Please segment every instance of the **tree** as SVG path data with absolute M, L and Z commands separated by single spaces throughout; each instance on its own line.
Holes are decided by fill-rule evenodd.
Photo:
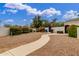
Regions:
M 50 26 L 55 27 L 56 25 L 57 18 L 56 18 L 51 21 L 53 22 L 50 22 Z
M 38 15 L 34 17 L 33 20 L 32 26 L 36 28 L 38 28 L 43 25 L 42 24 L 41 16 L 38 16 Z
M 48 20 L 42 20 L 42 26 L 44 27 L 48 27 L 49 25 L 49 24 Z

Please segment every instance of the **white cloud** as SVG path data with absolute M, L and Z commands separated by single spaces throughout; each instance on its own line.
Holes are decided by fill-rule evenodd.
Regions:
M 6 10 L 2 10 L 4 11 L 0 12 L 0 14 L 6 14 L 6 12 L 10 12 L 10 13 L 14 14 L 18 12 L 18 10 L 8 9 Z
M 13 9 L 21 10 L 25 10 L 29 13 L 33 14 L 37 14 L 38 12 L 36 8 L 32 8 L 32 7 L 25 4 L 17 3 L 13 4 L 15 3 L 7 3 L 9 4 L 5 4 L 4 8 L 5 7 Z
M 6 9 L 6 12 L 10 12 L 14 14 L 19 11 L 17 10 L 8 9 L 7 11 Z
M 23 19 L 23 21 L 28 21 L 25 19 Z
M 70 10 L 71 11 L 67 11 L 63 17 L 63 19 L 70 20 L 68 19 L 79 18 L 78 13 L 79 15 L 78 11 Z
M 55 15 L 61 15 L 61 11 L 57 10 L 54 8 L 48 8 L 50 9 L 46 9 L 42 11 L 42 14 L 45 14 L 50 16 Z
M 12 19 L 8 19 L 3 22 L 7 23 L 11 23 L 15 21 Z
M 51 8 L 43 10 L 44 11 L 38 10 L 35 8 L 31 8 L 33 7 L 26 5 L 28 4 L 15 3 L 16 4 L 10 3 L 7 4 L 5 4 L 5 6 L 3 7 L 5 7 L 13 9 L 21 10 L 25 10 L 29 13 L 27 14 L 40 15 L 45 15 L 50 16 L 57 15 L 61 15 L 61 11 L 54 9 L 56 8 Z
M 7 3 L 7 5 L 6 3 L 4 7 L 15 9 L 19 9 L 22 10 L 26 8 L 26 6 L 20 3 Z

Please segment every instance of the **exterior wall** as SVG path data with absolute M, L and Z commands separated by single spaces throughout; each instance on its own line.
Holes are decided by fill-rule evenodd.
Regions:
M 57 31 L 63 31 L 65 34 L 65 28 L 63 27 L 52 27 L 51 29 L 55 32 L 53 33 L 57 33 Z
M 9 35 L 9 28 L 1 27 L 0 27 L 0 37 L 3 36 Z
M 32 31 L 35 32 L 36 32 L 36 28 L 33 28 Z
M 48 33 L 49 31 L 49 27 L 46 27 L 45 29 Z
M 77 27 L 77 39 L 79 39 L 79 27 Z

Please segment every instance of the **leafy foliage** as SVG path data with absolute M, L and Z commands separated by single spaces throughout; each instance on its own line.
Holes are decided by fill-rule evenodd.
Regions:
M 11 27 L 10 30 L 10 35 L 18 35 L 22 33 L 22 29 L 19 27 Z
M 10 35 L 19 35 L 20 34 L 32 32 L 32 29 L 27 27 L 16 27 L 18 26 L 14 27 L 15 26 L 11 27 L 10 28 Z
M 77 26 L 75 25 L 71 25 L 69 28 L 68 33 L 70 37 L 77 37 Z
M 27 33 L 32 32 L 32 29 L 27 27 L 22 27 L 22 33 Z
M 48 27 L 49 26 L 49 22 L 46 20 L 42 20 L 42 27 Z
M 33 18 L 33 24 L 32 22 L 33 27 L 38 28 L 43 25 L 42 24 L 41 16 L 35 16 L 34 20 Z
M 52 23 L 53 22 L 50 23 L 52 27 L 59 27 L 64 26 L 64 23 L 62 22 L 56 22 Z

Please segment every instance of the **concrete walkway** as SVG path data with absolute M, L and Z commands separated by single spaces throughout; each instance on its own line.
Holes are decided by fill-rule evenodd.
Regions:
M 1 54 L 0 55 L 1 56 L 24 56 L 29 54 L 38 49 L 42 47 L 47 43 L 48 43 L 49 39 L 50 41 L 48 34 L 44 34 L 46 35 L 42 35 L 42 37 L 36 41 L 33 42 L 28 44 L 24 45 L 18 47 L 5 52 Z

